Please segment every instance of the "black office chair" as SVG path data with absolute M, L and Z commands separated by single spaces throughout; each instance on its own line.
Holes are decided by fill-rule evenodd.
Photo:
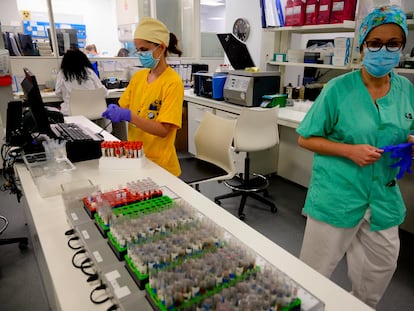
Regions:
M 270 108 L 263 108 L 256 107 L 252 108 L 243 108 L 237 120 L 234 140 L 233 144 L 235 152 L 246 152 L 244 167 L 244 172 L 234 179 L 223 182 L 232 192 L 227 194 L 221 195 L 214 198 L 215 203 L 221 205 L 221 200 L 233 197 L 241 196 L 241 201 L 239 206 L 238 215 L 241 220 L 245 220 L 244 208 L 247 198 L 251 197 L 270 207 L 272 213 L 277 213 L 277 208 L 274 202 L 266 198 L 269 196 L 268 191 L 269 181 L 265 176 L 255 173 L 251 173 L 250 164 L 250 153 L 269 149 L 275 146 L 279 143 L 279 136 L 277 120 L 278 118 L 278 107 Z M 260 192 L 265 196 L 259 196 Z
M 0 239 L 0 245 L 4 245 L 9 244 L 19 243 L 19 248 L 22 250 L 27 248 L 28 244 L 28 238 L 26 237 L 16 237 L 14 238 L 8 238 Z M 0 218 L 4 223 L 3 227 L 0 230 L 0 235 L 5 231 L 8 226 L 9 223 L 6 217 L 0 215 Z

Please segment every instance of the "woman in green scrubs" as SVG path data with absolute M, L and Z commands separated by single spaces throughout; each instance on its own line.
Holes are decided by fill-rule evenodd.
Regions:
M 314 152 L 313 171 L 304 209 L 308 216 L 300 258 L 328 278 L 346 253 L 349 275 L 352 285 L 352 293 L 370 306 L 375 307 L 385 291 L 396 268 L 399 249 L 398 227 L 405 219 L 405 206 L 396 179 L 399 170 L 390 166 L 396 162 L 382 147 L 406 143 L 410 134 L 414 129 L 414 89 L 411 81 L 391 71 L 399 63 L 401 51 L 405 44 L 408 31 L 405 15 L 399 7 L 387 6 L 375 9 L 363 19 L 359 31 L 359 43 L 362 60 L 361 70 L 356 70 L 329 81 L 297 129 L 299 136 L 299 145 Z

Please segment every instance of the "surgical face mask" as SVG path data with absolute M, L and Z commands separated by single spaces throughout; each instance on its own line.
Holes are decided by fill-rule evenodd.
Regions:
M 155 59 L 153 56 L 153 51 L 154 51 L 160 46 L 158 46 L 154 48 L 154 49 L 146 51 L 142 51 L 138 52 L 138 57 L 143 67 L 152 69 L 156 67 L 157 66 L 160 59 Z
M 368 73 L 377 78 L 382 77 L 390 73 L 393 68 L 399 64 L 400 58 L 400 50 L 395 52 L 389 52 L 384 45 L 381 49 L 375 52 L 370 51 L 365 46 L 364 51 L 364 56 L 362 64 L 368 72 Z

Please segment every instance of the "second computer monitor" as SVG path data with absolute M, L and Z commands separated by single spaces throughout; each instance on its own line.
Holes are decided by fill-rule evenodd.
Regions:
M 56 34 L 58 46 L 59 54 L 61 57 L 67 50 L 72 49 L 78 49 L 78 45 L 77 30 L 75 29 L 56 29 Z M 51 47 L 53 51 L 53 43 L 52 45 L 53 40 L 50 29 L 48 29 L 48 34 Z

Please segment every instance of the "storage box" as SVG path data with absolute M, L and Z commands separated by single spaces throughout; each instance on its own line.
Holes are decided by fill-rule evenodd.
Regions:
M 345 57 L 343 58 L 349 59 L 350 54 L 350 50 L 347 48 L 334 48 L 333 51 L 333 56 L 340 57 Z
M 273 61 L 280 62 L 285 62 L 287 61 L 287 57 L 286 53 L 274 53 L 273 57 Z
M 60 195 L 63 191 L 62 184 L 69 183 L 72 181 L 72 171 L 76 168 L 67 158 L 53 159 L 47 159 L 46 153 L 36 153 L 34 154 L 28 154 L 23 156 L 24 161 L 32 176 L 34 182 L 38 189 L 39 193 L 43 197 L 47 197 L 56 195 Z
M 335 37 L 334 40 L 334 47 L 337 48 L 351 48 L 351 40 L 354 38 L 348 37 Z
M 287 58 L 288 62 L 292 62 L 303 63 L 304 61 L 304 55 L 305 51 L 302 49 L 289 49 L 287 54 Z
M 338 56 L 333 56 L 332 59 L 332 65 L 337 66 L 346 66 L 348 63 L 349 61 L 350 60 L 344 57 Z

